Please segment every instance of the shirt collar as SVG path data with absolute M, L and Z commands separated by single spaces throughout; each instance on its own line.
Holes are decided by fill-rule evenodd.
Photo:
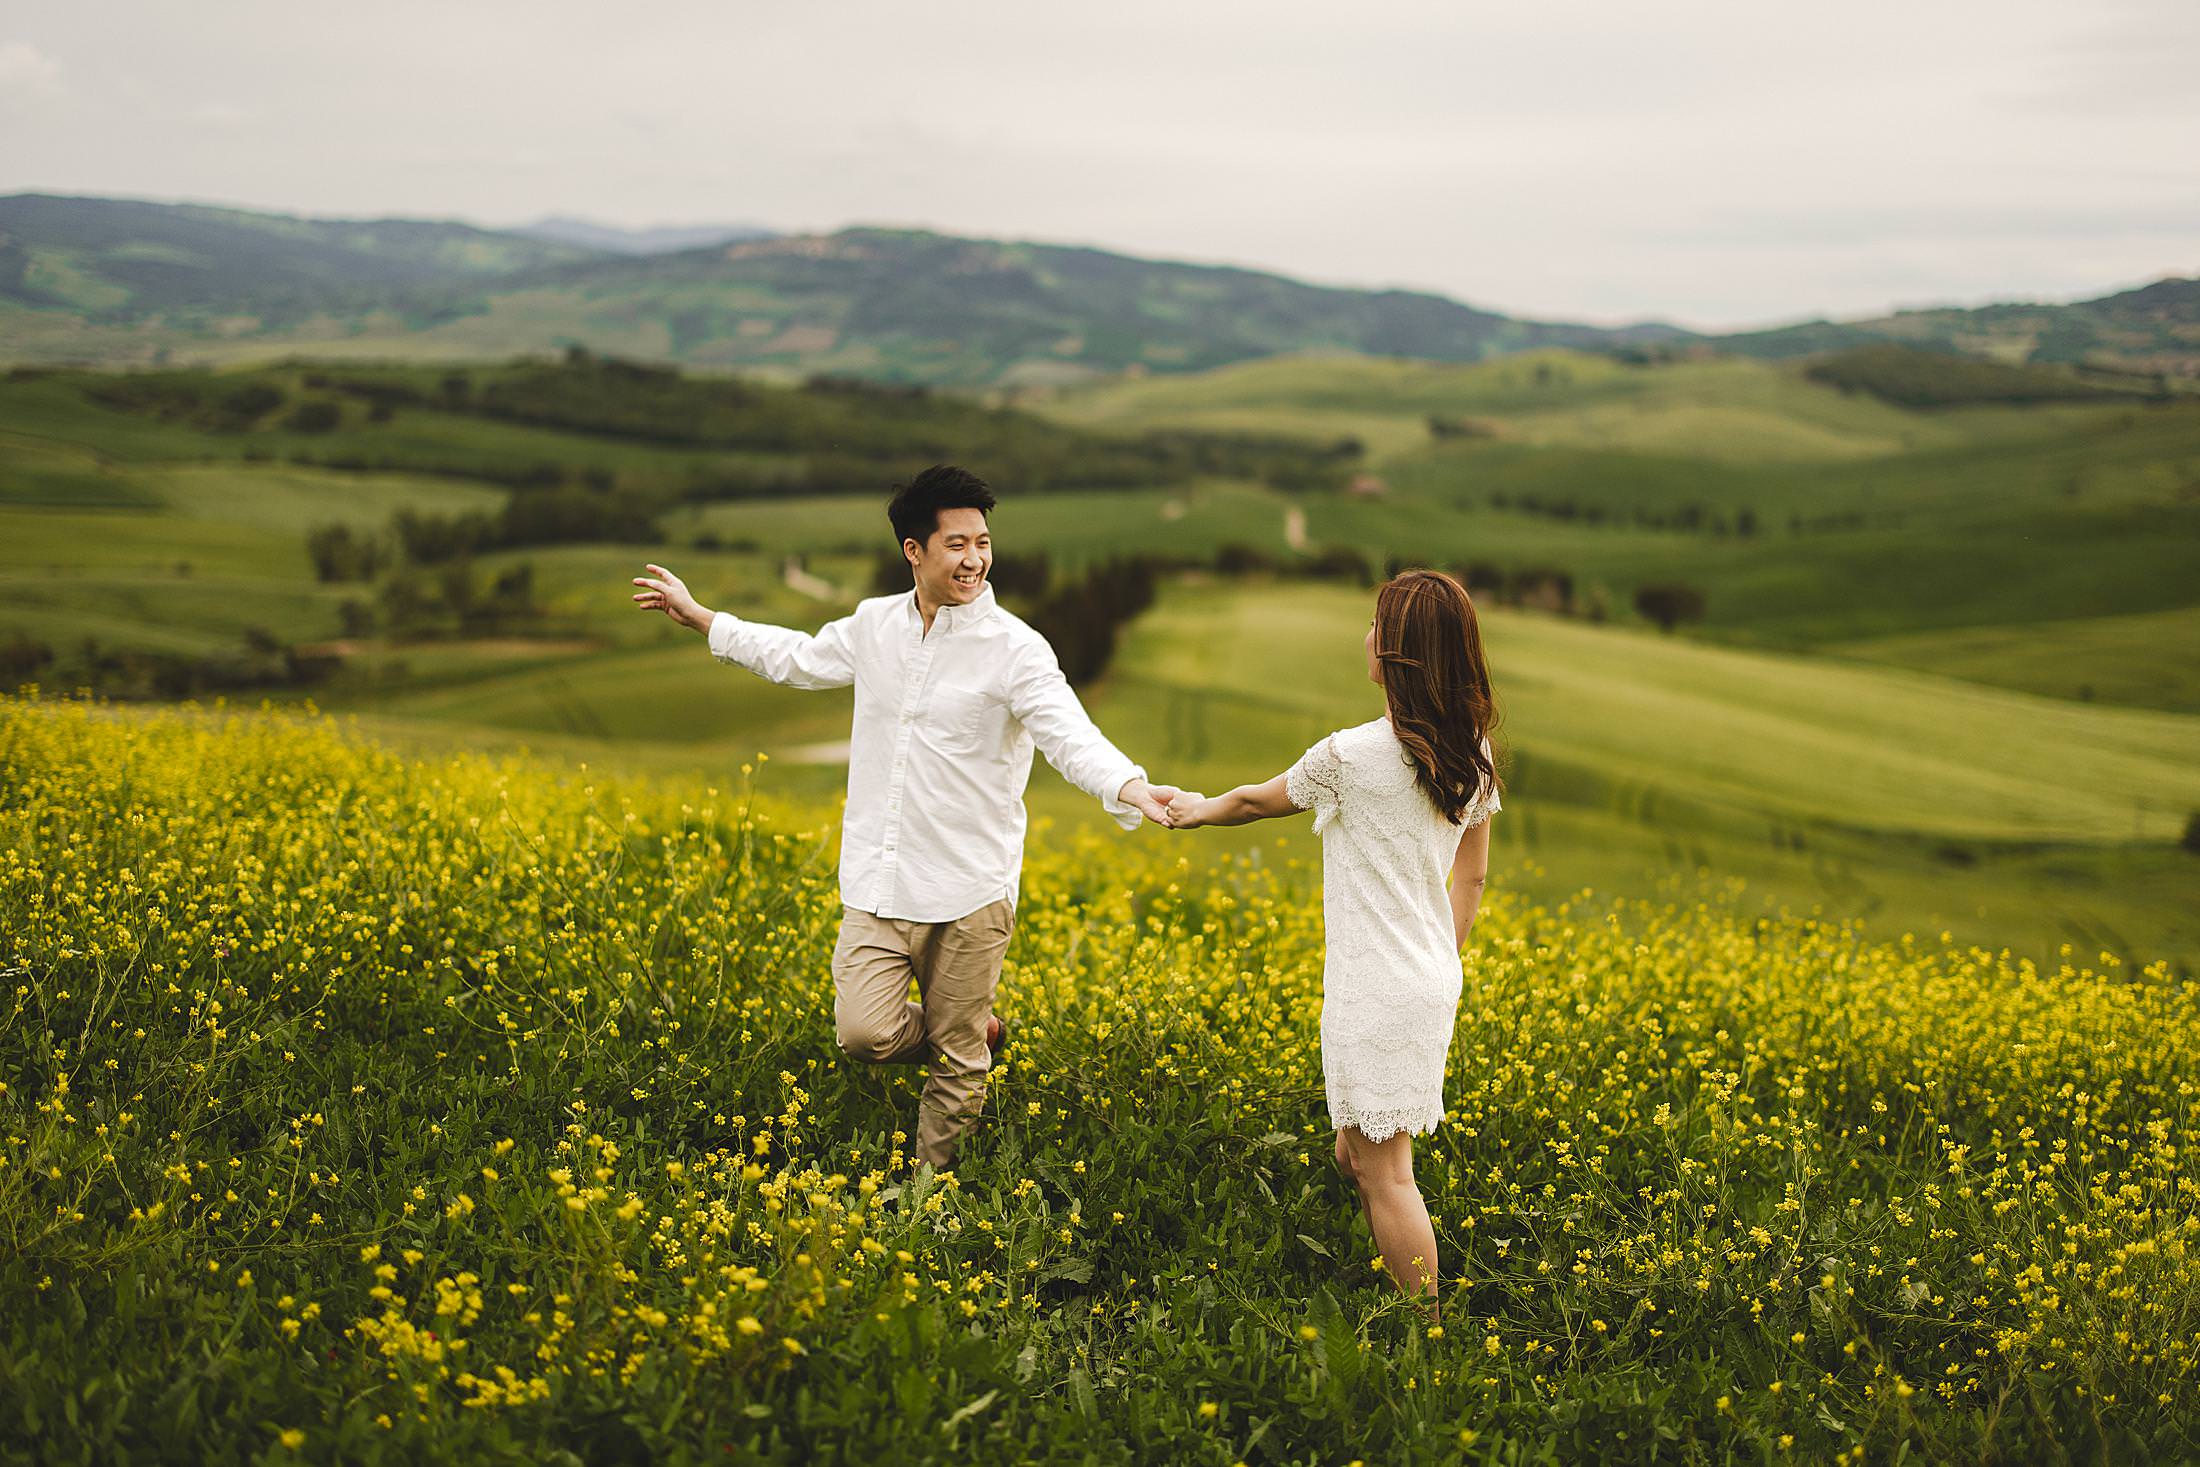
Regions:
M 982 585 L 978 596 L 970 603 L 963 605 L 948 604 L 941 607 L 934 618 L 934 630 L 949 630 L 973 624 L 991 614 L 996 604 L 993 589 L 989 581 Z M 905 602 L 908 620 L 921 628 L 921 611 L 918 605 L 916 594 L 914 589 Z

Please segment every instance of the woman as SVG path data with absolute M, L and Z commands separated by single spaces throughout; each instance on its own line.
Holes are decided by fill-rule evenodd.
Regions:
M 1381 587 L 1365 644 L 1368 676 L 1385 690 L 1386 716 L 1321 739 L 1283 775 L 1212 798 L 1182 793 L 1169 805 L 1171 826 L 1234 825 L 1312 810 L 1322 846 L 1327 934 L 1321 1036 L 1325 1083 L 1339 1166 L 1353 1179 L 1385 1265 L 1395 1282 L 1413 1297 L 1434 1296 L 1438 1279 L 1436 1238 L 1412 1172 L 1411 1136 L 1431 1130 L 1444 1116 L 1443 1076 L 1462 982 L 1459 952 L 1478 912 L 1488 864 L 1488 816 L 1502 806 L 1488 734 L 1496 716 L 1476 616 L 1465 588 L 1439 571 L 1408 571 Z

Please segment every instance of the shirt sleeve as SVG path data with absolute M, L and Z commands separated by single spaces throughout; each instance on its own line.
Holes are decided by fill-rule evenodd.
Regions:
M 1054 651 L 1041 639 L 1019 657 L 1008 681 L 1009 710 L 1030 734 L 1046 759 L 1068 782 L 1099 800 L 1104 810 L 1125 830 L 1135 829 L 1144 818 L 1137 808 L 1116 797 L 1126 782 L 1147 777 L 1144 769 L 1118 750 L 1094 724 L 1061 671 Z
M 793 687 L 814 690 L 849 686 L 854 680 L 855 672 L 850 633 L 855 619 L 851 616 L 830 621 L 814 635 L 768 624 L 750 622 L 721 611 L 714 616 L 707 635 L 710 651 L 717 660 L 733 663 L 771 681 Z
M 1286 797 L 1298 808 L 1316 812 L 1315 830 L 1318 834 L 1341 807 L 1343 792 L 1343 768 L 1333 733 L 1316 742 L 1286 772 Z

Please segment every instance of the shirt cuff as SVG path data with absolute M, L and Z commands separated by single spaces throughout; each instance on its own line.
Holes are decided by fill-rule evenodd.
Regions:
M 1143 780 L 1148 777 L 1142 766 L 1131 765 L 1119 773 L 1108 787 L 1109 793 L 1101 799 L 1102 807 L 1124 831 L 1136 830 L 1145 818 L 1138 808 L 1121 800 L 1119 794 L 1124 785 L 1135 779 Z
M 714 614 L 707 632 L 707 644 L 712 655 L 722 661 L 735 661 L 733 647 L 742 624 L 740 619 L 727 612 L 721 611 Z

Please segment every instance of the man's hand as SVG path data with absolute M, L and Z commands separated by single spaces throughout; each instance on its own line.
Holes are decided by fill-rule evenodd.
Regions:
M 1125 783 L 1117 794 L 1119 800 L 1136 808 L 1146 820 L 1166 826 L 1169 822 L 1169 803 L 1182 793 L 1173 786 L 1153 786 L 1143 779 L 1135 778 Z
M 680 578 L 661 566 L 649 564 L 644 567 L 651 575 L 632 579 L 634 585 L 644 588 L 632 597 L 639 608 L 648 611 L 661 611 L 677 624 L 707 633 L 715 613 L 699 604 Z

